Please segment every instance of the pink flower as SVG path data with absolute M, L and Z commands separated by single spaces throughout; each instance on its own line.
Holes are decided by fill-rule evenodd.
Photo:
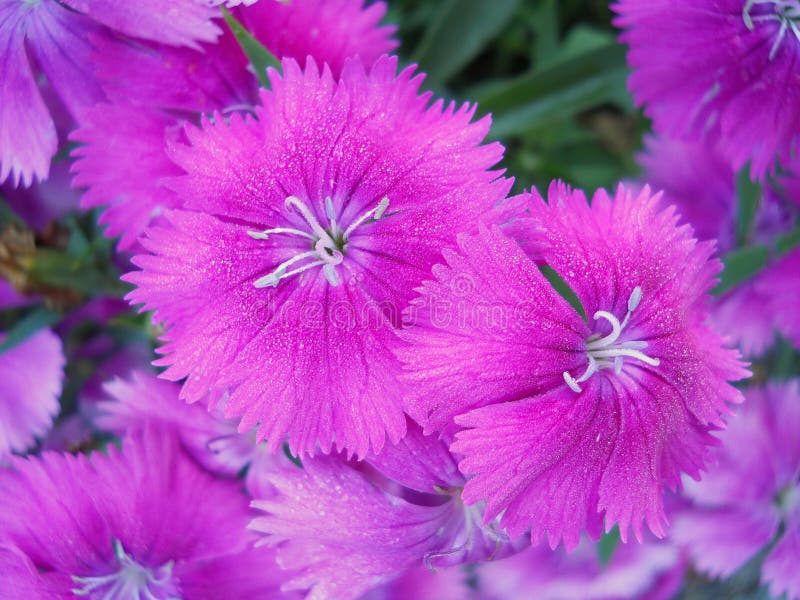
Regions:
M 583 539 L 575 552 L 567 553 L 561 548 L 554 550 L 541 546 L 529 549 L 510 558 L 481 566 L 478 570 L 479 589 L 483 600 L 516 600 L 520 598 L 534 598 L 538 600 L 668 600 L 675 598 L 683 583 L 687 563 L 676 546 L 651 540 L 639 545 L 627 544 L 616 546 L 607 565 L 601 562 L 597 545 Z
M 741 401 L 741 394 L 726 382 L 748 376 L 735 351 L 723 349 L 721 338 L 706 327 L 708 292 L 721 265 L 710 258 L 714 246 L 694 240 L 688 226 L 677 227 L 674 210 L 658 211 L 659 199 L 646 188 L 636 197 L 620 185 L 614 198 L 598 190 L 590 206 L 582 193 L 553 183 L 547 204 L 537 196 L 531 197 L 529 218 L 520 218 L 509 231 L 517 237 L 527 231 L 526 252 L 496 228 L 459 239 L 459 252 L 445 252 L 446 265 L 434 269 L 435 280 L 426 282 L 415 304 L 417 325 L 402 332 L 408 345 L 397 352 L 408 370 L 407 410 L 431 431 L 462 427 L 451 450 L 464 456 L 459 468 L 472 477 L 463 492 L 466 503 L 488 501 L 486 520 L 499 516 L 512 537 L 530 528 L 534 544 L 546 535 L 554 548 L 562 539 L 568 549 L 576 546 L 584 529 L 595 538 L 618 523 L 624 542 L 630 526 L 641 540 L 643 520 L 658 537 L 664 534 L 666 523 L 662 500 L 665 487 L 677 488 L 683 471 L 697 478 L 712 440 L 710 431 L 723 426 L 728 403 Z M 536 262 L 548 263 L 574 290 L 588 317 L 585 321 L 545 280 Z
M 245 529 L 249 516 L 247 501 L 232 482 L 212 478 L 181 451 L 175 438 L 162 431 L 149 429 L 125 441 L 121 452 L 111 445 L 107 454 L 95 453 L 88 457 L 45 452 L 41 457 L 12 460 L 13 469 L 3 469 L 0 480 L 0 577 L 4 583 L 9 580 L 20 590 L 33 589 L 50 592 L 44 598 L 72 598 L 73 594 L 94 598 L 147 598 L 162 600 L 176 597 L 215 600 L 223 597 L 238 600 L 285 597 L 279 591 L 284 576 L 274 563 L 274 553 L 270 548 L 253 549 L 253 535 Z
M 634 71 L 628 84 L 637 102 L 653 120 L 656 131 L 674 137 L 707 138 L 737 170 L 750 160 L 752 177 L 760 178 L 773 169 L 777 160 L 786 167 L 796 148 L 800 126 L 800 76 L 796 67 L 800 51 L 800 4 L 795 0 L 619 0 L 612 6 L 617 14 L 615 24 L 625 30 L 621 37 L 631 47 L 627 58 Z
M 465 482 L 445 444 L 432 436 L 425 437 L 417 425 L 410 421 L 407 435 L 396 445 L 387 445 L 380 454 L 367 457 L 366 463 L 349 463 L 337 457 L 323 457 L 305 460 L 302 469 L 294 467 L 275 472 L 268 478 L 278 492 L 273 498 L 255 500 L 252 505 L 266 514 L 251 522 L 251 529 L 267 534 L 262 542 L 276 547 L 279 564 L 295 573 L 283 589 L 308 589 L 310 598 L 356 599 L 367 591 L 420 566 L 436 569 L 507 556 L 528 545 L 526 536 L 513 542 L 494 522 L 481 526 L 482 506 L 464 507 L 460 495 Z
M 133 260 L 142 269 L 125 277 L 137 287 L 128 298 L 142 304 L 167 326 L 159 364 L 169 366 L 163 377 L 173 380 L 187 378 L 180 395 L 189 402 L 230 391 L 224 410 L 227 417 L 242 416 L 241 432 L 258 425 L 258 434 L 274 452 L 287 437 L 293 453 L 330 452 L 334 446 L 362 456 L 383 446 L 385 437 L 396 443 L 405 432 L 398 364 L 392 353 L 401 312 L 455 233 L 471 229 L 505 197 L 511 183 L 491 169 L 503 154 L 500 144 L 480 145 L 489 127 L 488 119 L 470 123 L 475 108 L 429 104 L 430 94 L 418 95 L 420 80 L 409 68 L 396 76 L 396 58 L 381 58 L 368 73 L 355 59 L 346 66 L 338 83 L 327 68 L 320 74 L 312 60 L 304 72 L 294 61 L 283 61 L 284 78 L 270 72 L 273 91 L 262 91 L 263 106 L 256 109 L 257 120 L 236 115 L 187 130 L 191 146 L 174 145 L 171 155 L 186 173 L 169 184 L 182 197 L 184 209 L 167 213 L 168 225 L 152 228 L 143 244 L 152 253 Z
M 747 401 L 738 415 L 731 420 L 728 430 L 720 435 L 722 444 L 715 452 L 715 464 L 701 483 L 687 483 L 686 494 L 694 504 L 677 515 L 673 532 L 676 541 L 686 546 L 697 569 L 714 576 L 728 577 L 771 542 L 777 541 L 766 557 L 761 568 L 762 579 L 770 584 L 772 595 L 779 598 L 784 592 L 791 598 L 800 598 L 800 577 L 796 568 L 800 538 L 800 438 L 797 433 L 800 428 L 800 384 L 795 380 L 788 382 L 774 383 L 745 391 Z

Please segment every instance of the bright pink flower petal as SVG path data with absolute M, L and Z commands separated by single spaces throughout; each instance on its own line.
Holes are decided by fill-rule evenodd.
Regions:
M 133 37 L 161 42 L 177 46 L 199 47 L 198 42 L 202 41 L 209 42 L 214 41 L 221 31 L 212 18 L 219 16 L 218 12 L 193 0 L 172 0 L 167 6 L 159 0 L 138 0 L 134 3 L 120 2 L 116 0 L 64 0 L 64 4 L 75 10 L 112 29 Z
M 284 568 L 298 572 L 284 589 L 311 589 L 311 597 L 354 599 L 366 591 L 402 573 L 420 562 L 423 556 L 436 546 L 439 530 L 451 507 L 424 507 L 411 504 L 384 492 L 337 458 L 320 457 L 304 462 L 303 468 L 274 474 L 270 479 L 281 495 L 276 499 L 254 501 L 253 507 L 268 513 L 253 520 L 250 528 L 269 535 L 263 541 L 278 546 L 278 562 Z
M 453 417 L 488 403 L 528 396 L 563 383 L 563 371 L 579 367 L 580 360 L 574 353 L 580 349 L 589 332 L 579 315 L 556 293 L 537 268 L 511 240 L 495 229 L 476 236 L 458 238 L 461 253 L 447 251 L 443 254 L 448 266 L 434 266 L 435 281 L 424 281 L 420 297 L 413 301 L 405 316 L 408 327 L 400 333 L 406 344 L 396 352 L 409 372 L 403 377 L 409 385 L 406 401 L 408 412 L 429 429 L 440 430 L 450 425 Z
M 797 559 L 800 554 L 800 524 L 795 520 L 787 529 L 783 536 L 766 558 L 762 568 L 762 577 L 764 581 L 768 582 L 771 594 L 775 597 L 780 597 L 784 594 L 791 599 L 800 598 L 800 572 L 797 568 Z
M 76 175 L 72 185 L 89 187 L 80 202 L 84 208 L 107 206 L 99 221 L 107 226 L 106 235 L 121 236 L 119 247 L 123 250 L 133 248 L 139 237 L 152 220 L 164 210 L 179 205 L 179 200 L 172 191 L 164 187 L 161 180 L 165 177 L 180 174 L 180 170 L 166 155 L 166 142 L 181 137 L 182 133 L 173 118 L 160 111 L 120 104 L 100 104 L 87 112 L 80 128 L 72 134 L 72 139 L 82 143 L 73 153 L 76 160 L 71 168 Z
M 65 360 L 60 339 L 49 330 L 42 330 L 10 349 L 0 354 L 0 456 L 13 452 L 23 452 L 33 446 L 36 438 L 44 435 L 49 431 L 60 408 L 59 397 L 61 393 Z M 0 334 L 0 341 L 6 338 Z
M 25 50 L 24 31 L 7 23 L 17 17 L 9 13 L 10 9 L 3 5 L 0 9 L 0 76 L 0 183 L 10 177 L 14 185 L 28 186 L 36 179 L 41 181 L 48 176 L 50 160 L 57 150 L 57 138 L 55 125 L 42 99 Z
M 371 66 L 382 54 L 390 54 L 399 44 L 391 37 L 397 27 L 378 25 L 388 9 L 386 3 L 381 1 L 369 3 L 367 7 L 364 0 L 293 0 L 288 3 L 265 1 L 237 9 L 236 14 L 251 33 L 275 55 L 280 58 L 293 58 L 302 64 L 309 55 L 320 63 L 327 63 L 336 76 L 340 74 L 347 58 L 358 56 L 364 65 Z
M 779 516 L 776 511 L 768 510 L 757 512 L 734 508 L 700 510 L 677 514 L 672 530 L 672 535 L 676 543 L 687 546 L 694 565 L 701 571 L 715 577 L 729 577 L 770 542 L 777 532 L 779 523 Z

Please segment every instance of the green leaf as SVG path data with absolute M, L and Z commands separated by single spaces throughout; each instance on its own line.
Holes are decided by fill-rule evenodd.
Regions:
M 625 62 L 625 48 L 615 43 L 608 43 L 598 48 L 594 46 L 576 56 L 552 63 L 509 81 L 498 82 L 482 89 L 476 99 L 482 112 L 493 114 L 492 135 L 500 138 L 517 135 L 550 124 L 555 120 L 563 120 L 586 109 L 608 102 L 628 102 L 620 99 L 625 89 L 625 81 L 628 72 Z
M 59 321 L 60 315 L 56 312 L 42 306 L 37 308 L 16 322 L 13 327 L 9 330 L 2 344 L 0 344 L 0 354 L 9 350 L 28 339 L 39 331 L 52 325 Z
M 265 47 L 248 32 L 240 22 L 223 6 L 222 10 L 225 21 L 237 40 L 249 60 L 262 87 L 269 88 L 269 81 L 266 74 L 267 67 L 273 67 L 280 70 L 281 65 L 277 58 Z
M 752 226 L 753 221 L 762 193 L 761 185 L 757 182 L 751 181 L 749 174 L 749 165 L 747 165 L 737 174 L 737 227 L 736 234 L 737 244 L 741 246 L 747 243 Z
M 792 250 L 796 247 L 800 245 L 800 222 L 793 230 L 777 238 L 775 242 L 775 248 L 778 255 L 784 254 Z
M 711 291 L 716 295 L 720 295 L 733 287 L 757 274 L 766 265 L 769 258 L 769 249 L 763 246 L 749 246 L 733 251 L 721 259 L 724 265 L 719 284 Z
M 76 257 L 63 252 L 46 248 L 39 248 L 37 252 L 29 273 L 32 279 L 41 285 L 74 290 L 91 297 L 106 295 L 123 295 L 131 288 L 119 280 L 119 276 L 110 264 L 98 264 L 92 254 Z
M 292 454 L 288 444 L 284 443 L 282 447 L 284 453 L 287 458 L 296 466 L 302 469 L 303 467 L 301 459 L 299 457 Z
M 620 542 L 619 531 L 616 525 L 610 532 L 604 533 L 597 545 L 598 557 L 601 565 L 605 567 L 612 557 L 615 550 Z
M 1 196 L 0 199 L 0 231 L 10 225 L 24 225 L 24 222 L 7 203 Z
M 586 312 L 580 300 L 575 292 L 569 285 L 553 268 L 548 265 L 540 265 L 539 270 L 552 286 L 576 311 L 580 315 L 585 322 L 586 320 Z
M 446 81 L 458 72 L 485 48 L 488 42 L 500 33 L 514 14 L 521 0 L 444 0 L 429 24 L 413 56 L 413 61 L 419 63 L 433 85 Z

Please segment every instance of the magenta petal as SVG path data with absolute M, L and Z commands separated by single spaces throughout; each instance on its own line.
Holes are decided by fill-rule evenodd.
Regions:
M 159 0 L 138 0 L 134 3 L 122 2 L 115 0 L 64 0 L 64 4 L 75 10 L 112 29 L 131 36 L 179 46 L 199 47 L 198 42 L 202 41 L 211 42 L 222 32 L 212 20 L 220 13 L 195 0 L 172 0 L 167 6 Z
M 26 34 L 29 47 L 39 67 L 44 73 L 53 89 L 74 117 L 79 117 L 83 111 L 104 98 L 103 93 L 94 76 L 91 57 L 92 52 L 90 40 L 92 36 L 106 39 L 110 39 L 109 33 L 86 17 L 66 9 L 57 2 L 47 2 L 40 5 L 36 10 L 31 12 L 26 23 Z
M 602 527 L 602 515 L 597 511 L 598 490 L 603 468 L 612 454 L 619 419 L 598 400 L 596 386 L 592 385 L 579 396 L 566 387 L 538 397 L 484 407 L 457 418 L 457 423 L 470 428 L 458 433 L 451 450 L 465 456 L 459 466 L 465 474 L 475 476 L 469 479 L 464 490 L 464 500 L 469 503 L 487 499 L 486 519 L 490 519 L 503 511 L 502 522 L 513 538 L 530 528 L 532 544 L 536 544 L 546 535 L 553 549 L 561 542 L 569 549 L 577 546 L 583 529 L 587 529 L 592 537 L 599 537 Z
M 176 565 L 176 578 L 180 580 L 183 597 L 194 600 L 271 600 L 300 600 L 301 595 L 282 591 L 281 586 L 288 577 L 277 566 L 275 548 L 261 547 Z
M 60 338 L 48 330 L 42 330 L 26 340 L 0 354 L 0 456 L 10 452 L 23 452 L 32 446 L 37 438 L 48 432 L 59 409 L 59 398 L 62 388 L 64 360 Z M 6 338 L 0 334 L 0 341 Z
M 0 497 L 0 537 L 14 544 L 30 558 L 41 572 L 90 577 L 109 574 L 119 567 L 116 541 L 138 565 L 160 567 L 172 561 L 183 566 L 187 563 L 246 551 L 254 537 L 245 530 L 249 517 L 246 499 L 235 484 L 213 478 L 181 451 L 177 439 L 165 432 L 151 429 L 127 439 L 119 452 L 112 444 L 107 454 L 95 453 L 89 457 L 47 452 L 35 458 L 13 460 L 13 469 L 4 469 L 0 475 L 3 493 Z
M 72 597 L 73 582 L 70 577 L 58 574 L 40 574 L 36 567 L 25 554 L 12 546 L 0 545 L 0 581 L 2 581 L 2 591 L 3 597 L 8 599 L 43 600 L 65 600 Z
M 584 539 L 575 551 L 568 553 L 560 548 L 554 551 L 544 546 L 534 547 L 508 559 L 481 566 L 478 571 L 479 585 L 484 597 L 494 600 L 516 600 L 523 598 L 542 600 L 667 600 L 675 597 L 682 584 L 686 566 L 677 548 L 665 543 L 656 543 L 649 540 L 643 544 L 623 544 L 615 549 L 608 564 L 601 564 L 597 546 Z
M 454 416 L 489 403 L 531 395 L 541 390 L 563 384 L 563 371 L 576 367 L 580 348 L 588 332 L 580 317 L 555 291 L 514 242 L 495 228 L 470 237 L 461 236 L 458 241 L 461 253 L 446 251 L 444 255 L 447 265 L 433 267 L 434 280 L 425 282 L 419 290 L 421 294 L 406 311 L 405 319 L 410 326 L 400 333 L 406 344 L 396 351 L 407 372 L 403 379 L 410 384 L 405 406 L 412 416 L 430 429 L 440 430 L 449 425 Z
M 800 310 L 798 310 L 798 301 L 800 293 L 800 248 L 797 248 L 778 260 L 767 270 L 760 275 L 758 280 L 761 284 L 764 291 L 768 291 L 772 294 L 771 307 L 771 312 L 775 315 L 776 327 L 796 348 L 800 348 Z
M 107 225 L 106 236 L 121 236 L 119 247 L 123 250 L 132 248 L 149 223 L 164 210 L 178 205 L 179 201 L 172 191 L 162 186 L 162 178 L 180 173 L 180 169 L 170 161 L 166 153 L 166 142 L 180 136 L 179 126 L 174 119 L 159 111 L 119 104 L 100 104 L 87 112 L 80 127 L 72 134 L 71 138 L 83 144 L 72 152 L 77 159 L 71 168 L 76 174 L 72 185 L 88 188 L 82 199 L 82 207 L 89 208 L 100 206 L 107 207 L 100 219 L 101 223 Z
M 237 14 L 252 34 L 274 54 L 280 58 L 293 58 L 301 63 L 310 55 L 320 64 L 327 63 L 336 75 L 340 74 L 347 58 L 358 56 L 365 65 L 370 66 L 382 55 L 391 53 L 399 44 L 391 36 L 397 28 L 393 26 L 378 26 L 388 7 L 384 1 L 372 2 L 366 7 L 364 0 L 293 0 L 288 3 L 276 3 L 272 1 L 261 1 L 249 6 L 238 9 Z
M 211 414 L 202 402 L 188 405 L 179 398 L 180 386 L 157 378 L 154 374 L 142 371 L 134 371 L 125 379 L 115 379 L 105 384 L 105 392 L 112 398 L 97 403 L 95 422 L 99 428 L 123 437 L 127 434 L 145 429 L 148 424 L 159 423 L 173 428 L 181 440 L 183 447 L 202 465 L 210 471 L 221 475 L 235 476 L 248 465 L 256 451 L 254 441 L 247 436 L 237 433 L 235 422 L 226 421 L 218 412 Z
M 387 444 L 380 453 L 367 456 L 365 460 L 384 475 L 408 488 L 431 494 L 435 493 L 435 488 L 445 489 L 456 486 L 464 480 L 458 469 L 455 458 L 449 452 L 446 444 L 435 435 L 424 435 L 421 427 L 408 418 L 406 433 L 397 444 Z
M 55 125 L 41 97 L 25 50 L 23 29 L 3 23 L 0 27 L 0 78 L 0 183 L 11 177 L 13 184 L 28 186 L 36 179 L 41 180 L 47 178 L 51 158 L 57 150 L 57 135 Z M 0 7 L 0 19 L 13 20 L 14 15 L 5 15 Z
M 257 79 L 247 68 L 249 62 L 231 31 L 227 29 L 214 44 L 203 44 L 201 49 L 177 47 L 157 43 L 143 44 L 120 44 L 116 40 L 94 39 L 93 62 L 95 71 L 109 99 L 118 104 L 132 104 L 150 109 L 156 108 L 193 113 L 207 113 L 238 108 L 249 108 L 257 96 Z
M 296 468 L 276 473 L 269 479 L 282 495 L 274 499 L 254 501 L 252 506 L 268 514 L 254 519 L 250 528 L 268 535 L 264 542 L 278 546 L 278 562 L 283 568 L 298 571 L 284 589 L 311 589 L 311 597 L 349 599 L 355 599 L 367 590 L 398 575 L 421 561 L 423 556 L 436 545 L 437 531 L 443 526 L 442 518 L 448 514 L 449 507 L 425 507 L 412 505 L 377 488 L 357 472 L 336 458 L 321 457 L 304 462 L 303 469 Z
M 756 511 L 732 508 L 698 510 L 676 514 L 672 534 L 676 543 L 687 546 L 694 564 L 701 570 L 714 576 L 728 577 L 748 560 L 756 555 L 776 534 L 779 523 L 779 517 L 776 511 L 767 509 Z
M 762 580 L 769 582 L 770 592 L 775 598 L 785 594 L 791 599 L 800 598 L 800 573 L 797 568 L 797 561 L 800 554 L 800 523 L 796 517 L 788 524 L 784 535 L 765 559 L 762 569 Z

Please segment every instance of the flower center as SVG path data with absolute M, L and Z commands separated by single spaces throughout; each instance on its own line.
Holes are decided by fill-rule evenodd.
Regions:
M 311 245 L 309 251 L 299 252 L 279 265 L 270 273 L 256 280 L 254 284 L 256 288 L 275 287 L 282 280 L 316 267 L 321 266 L 328 282 L 335 287 L 340 282 L 335 267 L 342 263 L 350 236 L 360 226 L 377 221 L 382 218 L 389 204 L 389 199 L 384 196 L 374 208 L 365 212 L 343 230 L 337 222 L 337 215 L 330 197 L 325 199 L 325 211 L 329 223 L 326 229 L 321 225 L 309 207 L 295 196 L 289 196 L 285 202 L 286 210 L 294 210 L 302 216 L 309 229 L 305 230 L 287 227 L 277 227 L 258 232 L 252 231 L 247 232 L 253 239 L 266 240 L 271 235 L 287 235 L 307 239 Z
M 607 368 L 613 368 L 617 374 L 621 373 L 624 358 L 635 359 L 652 366 L 660 365 L 660 360 L 648 356 L 640 351 L 647 347 L 647 342 L 631 340 L 619 341 L 622 332 L 628 323 L 632 313 L 638 306 L 642 297 L 642 290 L 638 285 L 630 295 L 627 305 L 628 310 L 621 324 L 613 314 L 606 311 L 597 311 L 594 315 L 594 320 L 605 319 L 612 327 L 611 333 L 602 337 L 598 334 L 594 334 L 587 340 L 586 351 L 588 366 L 582 375 L 576 379 L 567 371 L 563 371 L 563 377 L 568 386 L 577 393 L 581 393 L 582 389 L 579 384 L 588 380 L 594 373 Z
M 742 13 L 742 17 L 746 27 L 752 32 L 755 28 L 755 23 L 764 22 L 778 22 L 780 26 L 769 55 L 770 60 L 774 59 L 786 35 L 790 30 L 800 43 L 800 0 L 747 0 Z M 757 6 L 764 6 L 755 14 L 751 14 Z
M 118 600 L 122 599 L 139 600 L 180 600 L 176 587 L 172 581 L 172 574 L 173 562 L 171 561 L 156 569 L 152 569 L 141 566 L 130 556 L 126 553 L 119 539 L 113 542 L 115 556 L 118 558 L 119 568 L 117 572 L 109 575 L 89 577 L 72 576 L 73 581 L 81 586 L 72 590 L 75 595 L 90 598 L 94 600 Z

